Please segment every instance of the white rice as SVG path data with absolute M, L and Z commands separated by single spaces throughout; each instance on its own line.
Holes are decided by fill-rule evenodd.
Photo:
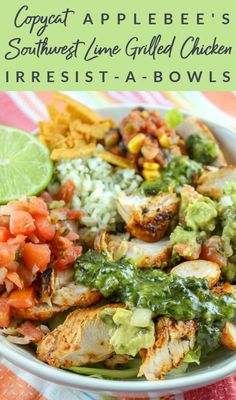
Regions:
M 90 233 L 94 234 L 103 228 L 114 231 L 117 223 L 121 221 L 117 211 L 115 199 L 117 195 L 121 190 L 128 194 L 132 193 L 140 185 L 142 178 L 132 170 L 128 169 L 114 169 L 110 164 L 95 156 L 68 160 L 64 160 L 57 163 L 55 167 L 54 179 L 54 183 L 50 185 L 49 191 L 54 194 L 58 189 L 60 184 L 63 184 L 66 180 L 70 179 L 76 184 L 76 190 L 72 199 L 72 208 L 83 210 L 86 214 L 81 220 L 85 228 L 89 228 Z M 88 229 L 83 230 L 86 236 L 88 233 Z

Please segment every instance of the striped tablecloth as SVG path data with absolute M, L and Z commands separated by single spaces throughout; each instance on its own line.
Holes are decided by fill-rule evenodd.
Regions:
M 212 120 L 229 126 L 236 129 L 236 93 L 229 92 L 120 92 L 65 92 L 91 107 L 102 106 L 119 103 L 134 103 L 155 104 L 161 106 L 175 106 L 199 114 Z M 42 380 L 22 370 L 17 368 L 5 360 L 0 358 L 0 400 L 78 400 L 105 400 L 118 399 L 117 397 L 104 396 L 91 394 L 55 385 Z M 50 102 L 53 93 L 47 92 L 0 92 L 0 124 L 4 124 L 18 127 L 32 132 L 37 126 L 38 120 L 46 117 L 46 113 L 44 104 Z M 151 397 L 162 400 L 236 400 L 236 378 L 232 377 L 224 379 L 220 382 L 201 389 L 191 391 L 180 395 L 173 396 Z M 121 400 L 136 400 L 126 395 L 118 397 Z M 141 399 L 148 400 L 149 396 Z

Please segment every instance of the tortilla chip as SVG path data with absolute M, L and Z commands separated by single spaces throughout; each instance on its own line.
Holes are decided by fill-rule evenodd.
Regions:
M 107 131 L 114 126 L 114 122 L 108 119 L 104 119 L 98 115 L 98 113 L 82 104 L 61 93 L 55 93 L 54 98 L 62 103 L 50 104 L 47 107 L 50 120 L 51 121 L 39 122 L 40 132 L 40 140 L 48 147 L 51 152 L 51 158 L 54 160 L 59 160 L 67 158 L 75 158 L 94 153 L 96 149 L 97 142 L 103 139 Z M 126 160 L 125 166 L 130 165 Z M 119 162 L 122 163 L 122 157 Z
M 59 113 L 58 108 L 53 104 L 49 104 L 47 105 L 47 109 L 50 119 L 53 121 L 55 121 Z
M 95 138 L 99 140 L 101 140 L 104 138 L 105 134 L 110 128 L 110 122 L 108 121 L 101 122 L 98 124 L 91 125 L 83 123 L 79 120 L 75 120 L 71 122 L 70 127 L 71 130 L 75 130 L 84 134 Z
M 126 158 L 119 156 L 107 151 L 102 151 L 98 153 L 98 156 L 102 159 L 112 164 L 122 168 L 135 169 L 136 169 L 135 165 L 131 161 Z
M 40 134 L 41 135 L 45 137 L 52 137 L 50 136 L 54 135 L 54 129 L 53 125 L 49 122 L 39 122 Z
M 101 121 L 102 119 L 97 112 L 78 102 L 70 98 L 70 97 L 58 92 L 54 94 L 55 99 L 65 102 L 67 104 L 65 110 L 70 114 L 70 118 L 73 119 L 79 119 L 83 122 L 91 124 L 97 123 Z
M 51 154 L 51 159 L 55 161 L 65 159 L 69 159 L 78 158 L 87 155 L 93 154 L 96 148 L 96 145 L 92 143 L 91 144 L 79 147 L 80 148 L 64 149 L 66 148 L 54 149 Z

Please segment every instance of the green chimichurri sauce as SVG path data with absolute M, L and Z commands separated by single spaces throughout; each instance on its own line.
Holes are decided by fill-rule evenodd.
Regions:
M 232 295 L 215 296 L 209 289 L 207 281 L 193 278 L 184 279 L 177 276 L 167 274 L 157 269 L 139 269 L 129 260 L 123 259 L 118 262 L 111 261 L 103 254 L 90 250 L 78 258 L 74 266 L 75 270 L 75 281 L 80 284 L 83 284 L 89 287 L 98 289 L 104 297 L 109 298 L 113 301 L 117 301 L 122 302 L 130 307 L 147 308 L 151 310 L 155 316 L 165 316 L 173 318 L 177 320 L 185 320 L 194 319 L 198 321 L 200 325 L 198 337 L 198 343 L 208 351 L 213 350 L 219 346 L 219 342 L 220 332 L 226 321 L 234 320 L 236 308 L 236 301 Z
M 160 172 L 160 178 L 147 180 L 141 185 L 141 189 L 145 195 L 155 195 L 162 192 L 167 192 L 171 186 L 176 193 L 180 193 L 182 187 L 186 184 L 194 184 L 198 179 L 203 172 L 202 166 L 197 162 L 193 160 L 190 160 L 188 156 L 176 156 L 169 162 L 167 167 Z

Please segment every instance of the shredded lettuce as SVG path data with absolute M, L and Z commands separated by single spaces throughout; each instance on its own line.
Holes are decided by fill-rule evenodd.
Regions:
M 62 367 L 61 368 L 75 373 L 88 376 L 92 376 L 93 378 L 116 379 L 129 379 L 136 378 L 138 374 L 140 366 L 140 359 L 134 359 L 128 363 L 124 366 L 120 367 L 120 369 L 111 369 L 99 367 L 72 367 L 68 368 Z
M 184 358 L 184 362 L 187 363 L 195 363 L 199 365 L 200 365 L 201 350 L 201 346 L 196 346 L 196 347 L 188 352 Z
M 182 122 L 183 118 L 183 116 L 181 112 L 177 109 L 173 109 L 167 112 L 166 113 L 164 118 L 166 122 L 170 127 L 174 128 Z
M 185 374 L 186 373 L 189 366 L 188 363 L 183 362 L 179 367 L 175 368 L 174 368 L 169 372 L 166 374 L 165 378 L 168 379 L 172 379 L 177 378 Z

